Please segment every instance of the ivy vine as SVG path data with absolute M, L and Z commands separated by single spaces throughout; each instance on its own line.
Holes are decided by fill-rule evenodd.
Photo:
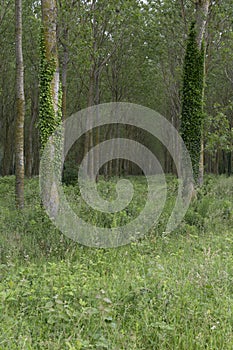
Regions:
M 204 117 L 203 110 L 203 99 L 204 77 L 204 44 L 201 50 L 198 47 L 196 38 L 197 38 L 195 27 L 195 23 L 192 23 L 189 34 L 184 62 L 183 78 L 182 99 L 181 127 L 180 129 L 182 137 L 185 143 L 190 155 L 193 167 L 194 180 L 198 180 L 201 143 Z
M 58 110 L 56 114 L 53 104 L 53 99 L 51 85 L 56 69 L 56 63 L 54 57 L 50 60 L 46 59 L 45 41 L 44 37 L 43 28 L 41 32 L 40 45 L 40 67 L 39 90 L 40 91 L 39 98 L 39 121 L 38 125 L 40 134 L 40 140 L 42 151 L 45 146 L 49 138 L 58 126 L 61 125 L 62 115 L 61 107 L 62 103 L 62 90 L 60 85 L 59 91 Z

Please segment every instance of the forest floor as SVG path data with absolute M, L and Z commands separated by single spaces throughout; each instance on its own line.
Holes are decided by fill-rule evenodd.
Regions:
M 38 192 L 38 179 L 25 180 L 25 208 L 22 213 L 16 211 L 14 205 L 14 177 L 0 178 L 0 349 L 21 350 L 39 349 L 64 350 L 95 349 L 124 350 L 164 350 L 233 349 L 233 178 L 206 176 L 204 185 L 191 205 L 181 225 L 171 234 L 164 233 L 176 196 L 177 190 L 177 180 L 168 175 L 168 195 L 166 206 L 157 226 L 151 230 L 143 239 L 122 247 L 111 249 L 98 249 L 81 246 L 65 237 L 55 228 L 41 207 Z M 105 216 L 90 212 L 85 206 L 81 206 L 83 217 L 93 223 L 109 227 L 113 221 L 122 224 L 130 217 L 135 217 L 145 203 L 146 183 L 137 176 L 133 180 L 136 192 L 133 204 L 125 215 L 124 211 L 118 217 L 109 215 Z M 79 200 L 79 190 L 76 185 L 65 186 L 65 193 L 75 209 Z M 114 196 L 114 181 L 105 182 L 101 180 L 98 187 L 104 196 Z

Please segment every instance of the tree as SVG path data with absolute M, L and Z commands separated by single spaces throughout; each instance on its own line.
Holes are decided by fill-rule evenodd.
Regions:
M 195 180 L 201 185 L 203 181 L 204 163 L 203 129 L 204 109 L 205 64 L 205 45 L 204 38 L 210 1 L 208 0 L 196 0 L 196 21 L 192 24 L 189 35 L 184 63 L 184 67 L 182 99 L 181 126 L 181 133 L 188 149 L 192 160 L 194 176 Z
M 24 48 L 24 66 L 26 67 L 24 80 L 25 100 L 25 141 L 25 176 L 30 177 L 38 174 L 39 162 L 39 140 L 38 129 L 36 126 L 38 122 L 38 109 L 39 91 L 38 87 L 39 71 L 38 39 L 41 31 L 41 5 L 33 0 L 23 0 L 24 26 L 23 36 Z M 30 28 L 30 30 L 26 29 Z
M 84 0 L 80 1 L 68 0 L 60 0 L 55 3 L 59 6 L 56 17 L 61 81 L 63 91 L 62 96 L 63 116 L 71 114 L 90 105 L 112 101 L 126 101 L 140 104 L 156 110 L 166 117 L 175 127 L 179 129 L 182 102 L 180 96 L 185 47 L 191 21 L 196 19 L 195 29 L 197 34 L 196 39 L 200 50 L 201 42 L 205 41 L 206 45 L 205 69 L 206 73 L 205 96 L 205 115 L 216 116 L 214 107 L 217 103 L 226 109 L 232 100 L 233 74 L 232 66 L 233 48 L 232 13 L 233 9 L 231 0 L 206 1 L 188 0 L 166 0 L 160 1 L 148 0 L 144 2 L 137 0 L 124 1 L 120 0 Z M 11 20 L 15 12 L 14 1 L 2 0 L 0 4 L 0 169 L 1 175 L 9 175 L 15 172 L 14 137 L 16 106 L 16 96 L 12 92 L 15 82 L 15 23 Z M 24 45 L 24 65 L 25 117 L 25 175 L 29 176 L 38 174 L 39 156 L 38 123 L 38 63 L 40 59 L 38 53 L 38 39 L 41 23 L 41 1 L 22 0 L 24 19 L 23 41 Z M 84 143 L 88 150 L 107 134 L 107 137 L 123 136 L 132 137 L 139 140 L 139 134 L 126 135 L 124 130 L 117 125 L 105 131 L 103 127 L 93 130 L 90 134 L 83 135 L 67 156 L 68 161 L 72 159 L 72 167 L 80 163 L 84 152 Z M 50 106 L 45 99 L 40 99 L 40 110 L 44 109 L 39 122 L 41 128 L 40 137 L 43 148 L 43 134 L 47 138 L 58 123 L 55 115 L 47 119 Z M 218 158 L 220 172 L 224 169 L 227 156 L 231 165 L 233 151 L 222 148 L 221 143 Z M 165 161 L 165 171 L 175 172 L 175 165 L 165 148 L 161 152 Z M 206 169 L 216 170 L 207 147 L 208 139 L 204 138 Z M 108 164 L 114 172 L 124 171 L 127 161 L 114 161 Z M 226 114 L 232 129 L 233 124 L 232 113 L 229 107 Z M 44 68 L 48 69 L 52 67 L 52 62 L 44 61 Z M 40 77 L 41 92 L 43 83 Z M 214 129 L 213 124 L 209 131 Z
M 57 34 L 56 30 L 57 26 L 57 11 L 56 0 L 42 0 L 42 23 L 41 46 L 41 56 L 40 79 L 40 92 L 39 101 L 40 105 L 39 116 L 39 123 L 41 146 L 43 150 L 49 138 L 55 130 L 61 123 L 61 97 L 59 77 L 59 68 L 57 42 Z M 58 202 L 58 196 L 54 180 L 51 176 L 46 183 L 42 185 L 44 203 L 46 208 L 50 210 L 50 214 L 54 216 L 57 212 L 59 203 Z M 51 151 L 43 166 L 45 171 L 51 168 L 55 156 L 54 151 L 58 145 L 56 143 L 58 138 L 52 138 Z
M 190 29 L 189 37 L 187 43 L 186 53 L 184 63 L 183 81 L 182 100 L 181 130 L 182 137 L 190 154 L 193 167 L 194 179 L 197 180 L 199 173 L 199 166 L 201 145 L 203 118 L 203 86 L 204 64 L 204 54 L 203 47 L 200 52 L 196 38 L 197 38 L 197 35 L 195 27 L 195 23 L 193 23 Z
M 206 30 L 207 20 L 209 11 L 210 1 L 211 0 L 197 0 L 196 3 L 196 24 L 197 38 L 196 38 L 199 50 L 201 50 L 202 42 L 204 38 Z
M 16 186 L 16 204 L 18 208 L 22 209 L 24 206 L 24 113 L 25 104 L 24 91 L 24 70 L 23 63 L 22 40 L 22 0 L 15 0 L 16 30 L 16 102 L 17 108 L 15 126 L 15 164 Z
M 233 146 L 232 142 L 233 138 L 233 128 L 231 127 L 231 123 L 227 115 L 229 111 L 232 115 L 233 104 L 230 107 L 230 112 L 228 106 L 225 108 L 216 104 L 214 107 L 215 111 L 214 115 L 210 115 L 206 118 L 205 123 L 205 132 L 206 150 L 210 156 L 210 170 L 215 173 L 224 172 L 230 175 L 231 171 L 231 162 L 229 162 L 229 158 L 227 156 L 233 150 Z M 221 154 L 223 159 L 222 164 L 220 164 Z M 214 164 L 214 168 L 211 167 L 212 163 Z
M 196 18 L 197 44 L 200 51 L 201 51 L 202 47 L 203 40 L 205 35 L 207 22 L 208 14 L 209 12 L 210 0 L 197 0 L 196 5 Z M 200 186 L 203 182 L 204 170 L 204 149 L 203 130 L 202 131 L 201 129 L 202 134 L 201 139 L 200 157 L 199 164 L 199 176 L 198 180 Z M 206 76 L 205 67 L 205 49 L 206 47 L 204 42 L 204 61 L 203 70 L 204 70 L 203 74 L 202 107 L 202 111 L 204 111 L 204 99 L 205 79 L 205 74 Z M 202 123 L 202 129 L 203 129 L 203 121 Z
M 12 43 L 15 43 L 15 22 L 14 18 L 15 14 L 15 1 L 0 1 L 0 44 L 1 48 L 0 53 L 0 145 L 1 175 L 9 175 L 14 173 L 14 141 L 14 126 L 16 111 L 16 94 L 12 93 L 15 89 L 15 45 Z M 12 20 L 8 21 L 10 17 Z
M 205 138 L 205 163 L 209 172 L 225 172 L 232 175 L 233 164 L 232 159 L 233 153 L 227 142 L 222 149 L 223 142 L 218 143 L 218 150 L 214 146 L 215 159 L 213 159 L 213 153 L 209 146 L 211 145 L 209 137 L 214 133 L 214 138 L 218 139 L 221 132 L 222 127 L 216 127 L 221 113 L 227 117 L 230 128 L 233 129 L 232 95 L 233 91 L 233 71 L 232 67 L 233 51 L 233 35 L 232 20 L 233 12 L 232 1 L 226 0 L 224 1 L 219 1 L 210 7 L 210 11 L 208 28 L 207 55 L 206 63 L 207 77 L 207 81 L 205 94 L 206 98 L 206 108 L 207 114 L 212 117 L 207 119 L 207 125 L 205 125 L 205 131 L 207 136 Z M 216 157 L 219 166 L 216 165 Z M 229 128 L 227 133 L 229 136 Z M 232 146 L 232 137 L 231 144 Z
M 41 46 L 41 56 L 40 79 L 40 96 L 39 100 L 40 106 L 40 119 L 39 123 L 41 146 L 43 149 L 49 138 L 55 129 L 61 122 L 61 116 L 59 96 L 60 87 L 59 76 L 59 65 L 58 60 L 57 39 L 56 25 L 57 21 L 57 9 L 55 0 L 42 0 L 42 23 Z

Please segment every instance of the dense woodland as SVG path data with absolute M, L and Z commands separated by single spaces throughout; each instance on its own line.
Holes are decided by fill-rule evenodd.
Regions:
M 0 350 L 204 350 L 233 350 L 233 199 L 233 114 L 233 4 L 231 0 L 0 0 L 0 289 Z M 160 142 L 159 133 L 149 133 L 138 127 L 116 123 L 94 128 L 82 135 L 70 150 L 65 160 L 62 179 L 61 172 L 61 158 L 53 150 L 61 150 L 62 141 L 61 123 L 74 113 L 93 106 L 99 111 L 105 102 L 127 102 L 146 107 L 158 112 L 178 130 L 189 152 L 191 162 L 177 162 L 169 139 L 167 148 Z M 95 189 L 107 206 L 102 211 L 84 196 L 78 177 L 81 162 L 94 145 L 116 137 L 135 140 L 153 153 L 160 162 L 162 170 L 152 177 L 127 159 L 122 158 L 110 160 L 103 165 L 95 178 L 84 175 L 89 193 Z M 130 200 L 117 211 L 106 211 L 122 196 Z M 122 187 L 120 192 L 117 184 L 130 182 L 133 196 Z M 89 169 L 98 162 L 99 153 L 88 162 Z M 53 224 L 57 216 L 62 226 Z M 194 176 L 184 169 L 187 164 Z M 54 176 L 43 177 L 43 173 L 55 174 Z M 55 130 L 59 130 L 54 137 L 50 137 Z M 153 181 L 157 191 L 151 190 Z
M 149 1 L 127 0 L 102 1 L 61 0 L 41 2 L 54 12 L 53 19 L 56 29 L 57 67 L 59 71 L 62 94 L 61 103 L 62 119 L 82 109 L 99 103 L 127 101 L 149 107 L 161 113 L 179 130 L 181 122 L 182 106 L 182 90 L 184 83 L 184 63 L 188 37 L 193 21 L 197 23 L 197 34 L 201 35 L 199 42 L 204 46 L 205 64 L 205 72 L 203 102 L 203 124 L 204 170 L 208 173 L 232 173 L 233 81 L 232 57 L 233 53 L 233 26 L 232 22 L 233 8 L 231 0 L 202 1 L 180 0 Z M 22 43 L 24 74 L 25 113 L 24 132 L 24 154 L 25 174 L 29 177 L 38 174 L 41 143 L 39 113 L 41 64 L 42 60 L 42 29 L 45 24 L 42 14 L 40 1 L 22 0 Z M 17 164 L 15 130 L 17 125 L 16 60 L 15 56 L 17 24 L 15 20 L 16 10 L 13 1 L 3 0 L 0 5 L 0 39 L 1 43 L 0 72 L 0 131 L 1 135 L 0 152 L 0 175 L 14 174 Z M 98 130 L 82 138 L 67 157 L 65 168 L 67 177 L 73 177 L 86 149 L 99 141 L 102 132 Z M 137 139 L 159 153 L 165 172 L 175 172 L 174 166 L 167 151 L 147 135 L 141 135 L 140 131 L 130 128 L 126 131 L 127 137 Z M 121 160 L 108 165 L 107 173 L 139 173 L 133 165 Z M 114 128 L 110 126 L 104 131 L 107 138 L 123 133 L 120 127 Z

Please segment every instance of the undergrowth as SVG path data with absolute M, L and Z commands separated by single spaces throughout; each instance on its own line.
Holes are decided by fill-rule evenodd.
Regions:
M 160 350 L 233 349 L 233 343 L 233 178 L 207 176 L 204 185 L 198 192 L 179 228 L 169 234 L 165 232 L 166 224 L 174 205 L 177 192 L 177 180 L 168 175 L 168 193 L 166 205 L 157 225 L 140 240 L 129 245 L 113 249 L 97 249 L 81 246 L 62 235 L 53 225 L 42 208 L 38 192 L 38 179 L 26 180 L 26 205 L 23 212 L 16 211 L 14 204 L 14 177 L 0 178 L 0 253 L 0 349 L 72 349 L 147 350 L 151 349 Z M 80 200 L 80 193 L 77 186 L 65 186 L 64 190 L 74 210 L 81 210 L 82 217 L 87 221 L 110 228 L 112 224 L 123 224 L 138 214 L 145 203 L 147 190 L 145 181 L 139 177 L 132 179 L 135 191 L 134 204 L 130 206 L 117 217 L 113 215 L 104 216 L 88 209 Z M 104 198 L 115 198 L 115 179 L 106 183 L 103 179 L 98 183 L 99 190 Z

